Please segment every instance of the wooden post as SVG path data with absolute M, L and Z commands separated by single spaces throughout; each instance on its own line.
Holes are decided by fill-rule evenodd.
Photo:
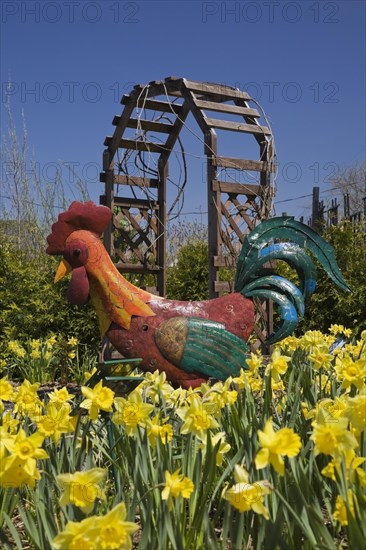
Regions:
M 221 225 L 221 194 L 219 190 L 214 190 L 214 184 L 217 172 L 216 167 L 213 163 L 213 158 L 217 153 L 217 140 L 216 135 L 212 129 L 205 134 L 205 152 L 207 156 L 207 177 L 208 223 L 208 246 L 209 268 L 209 298 L 216 298 L 219 294 L 216 290 L 215 285 L 219 275 L 219 269 L 215 264 L 214 257 L 222 254 L 222 244 L 219 232 Z
M 157 277 L 157 289 L 160 296 L 165 296 L 166 290 L 166 226 L 167 222 L 166 215 L 166 182 L 168 171 L 168 165 L 167 161 L 163 162 L 159 158 L 158 165 L 159 176 L 158 197 L 158 203 L 159 207 L 157 219 L 157 257 L 159 270 Z

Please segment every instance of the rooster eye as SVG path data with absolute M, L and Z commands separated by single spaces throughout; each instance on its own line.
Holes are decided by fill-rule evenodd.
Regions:
M 81 251 L 80 249 L 79 249 L 75 249 L 74 248 L 73 255 L 78 257 L 79 255 L 80 257 Z

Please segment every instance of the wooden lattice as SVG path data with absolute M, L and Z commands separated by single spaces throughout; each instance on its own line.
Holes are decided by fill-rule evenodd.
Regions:
M 209 258 L 209 286 L 210 298 L 232 289 L 230 284 L 219 280 L 219 267 L 235 265 L 245 233 L 271 214 L 273 191 L 271 176 L 275 170 L 273 138 L 270 127 L 260 124 L 261 115 L 258 109 L 250 107 L 251 97 L 246 93 L 226 85 L 196 82 L 182 78 L 171 78 L 135 86 L 130 94 L 122 96 L 123 112 L 114 118 L 115 133 L 105 140 L 106 149 L 103 156 L 103 170 L 100 179 L 105 185 L 105 193 L 100 200 L 115 212 L 113 226 L 105 236 L 105 244 L 121 272 L 156 274 L 158 294 L 165 295 L 166 267 L 167 184 L 169 158 L 175 147 L 189 114 L 195 118 L 207 161 L 208 232 Z M 250 133 L 258 145 L 258 159 L 252 160 L 244 158 L 222 156 L 217 152 L 220 131 L 233 132 L 237 139 Z M 272 328 L 272 313 L 267 303 L 258 305 L 257 347 Z M 130 189 L 134 197 L 126 198 L 119 188 Z M 125 135 L 130 129 L 134 130 L 133 138 Z M 130 166 L 137 167 L 131 175 Z

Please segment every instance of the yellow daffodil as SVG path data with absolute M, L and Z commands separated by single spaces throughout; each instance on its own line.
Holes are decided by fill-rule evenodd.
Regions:
M 169 505 L 169 509 L 173 509 L 173 498 L 178 498 L 180 495 L 184 498 L 189 498 L 194 489 L 194 484 L 189 478 L 184 476 L 180 473 L 180 468 L 172 474 L 167 471 L 165 473 L 165 486 L 162 492 L 162 500 L 168 500 Z
M 45 450 L 40 448 L 44 441 L 44 437 L 40 432 L 36 432 L 29 436 L 26 435 L 25 431 L 21 428 L 17 434 L 13 438 L 6 441 L 5 445 L 8 451 L 13 455 L 24 461 L 31 459 L 45 459 L 49 457 Z
M 120 549 L 125 550 L 132 548 L 131 539 L 131 535 L 140 528 L 136 523 L 125 521 L 126 515 L 126 508 L 124 503 L 120 503 L 113 509 L 104 516 L 96 518 L 97 536 L 95 543 L 95 548 L 101 549 L 116 550 Z
M 15 400 L 14 412 L 19 414 L 24 415 L 28 414 L 31 418 L 39 416 L 42 409 L 42 403 L 39 398 L 37 393 L 40 383 L 31 384 L 28 380 L 24 380 L 23 384 L 19 388 L 15 395 L 14 402 Z
M 282 354 L 280 349 L 276 348 L 272 353 L 270 362 L 267 367 L 266 374 L 270 372 L 272 377 L 275 381 L 279 380 L 280 375 L 284 375 L 288 368 L 288 364 L 291 359 L 291 357 Z
M 263 380 L 256 372 L 248 371 L 241 369 L 240 376 L 233 379 L 233 383 L 237 385 L 239 390 L 246 389 L 251 391 L 254 393 L 261 392 L 263 388 Z
M 342 388 L 348 388 L 353 385 L 360 390 L 363 388 L 366 375 L 366 364 L 365 359 L 361 358 L 355 361 L 348 355 L 343 356 L 337 356 L 335 368 L 337 373 L 338 380 L 342 381 Z
M 349 513 L 355 518 L 355 513 L 353 499 L 353 494 L 351 489 L 348 489 L 347 495 L 348 497 L 347 502 L 347 507 L 345 502 L 341 496 L 342 495 L 337 495 L 335 510 L 333 514 L 333 518 L 337 521 L 343 526 L 348 526 L 348 519 L 347 508 L 348 506 Z
M 13 352 L 16 357 L 23 358 L 25 357 L 26 353 L 25 349 L 21 346 L 17 340 L 10 340 L 8 343 L 8 349 L 12 352 Z
M 312 367 L 316 370 L 320 370 L 321 368 L 328 371 L 331 367 L 334 356 L 329 353 L 329 348 L 326 344 L 322 344 L 316 347 L 315 345 L 308 357 L 311 363 Z
M 326 340 L 326 339 L 325 335 L 320 331 L 316 330 L 309 330 L 304 334 L 300 340 L 300 345 L 306 350 L 310 352 L 311 352 L 313 348 L 319 345 L 323 345 Z
M 203 401 L 212 403 L 217 405 L 217 410 L 215 406 L 212 412 L 214 414 L 216 410 L 218 411 L 223 408 L 227 405 L 231 406 L 236 402 L 237 398 L 237 391 L 231 388 L 233 380 L 230 376 L 224 383 L 220 381 L 213 384 L 203 396 Z
M 31 349 L 34 350 L 39 350 L 40 346 L 41 348 L 41 343 L 40 339 L 32 339 L 30 343 L 31 345 Z
M 311 425 L 315 428 L 310 438 L 315 443 L 314 451 L 316 455 L 321 453 L 338 457 L 342 455 L 345 451 L 356 448 L 358 445 L 357 441 L 354 435 L 347 429 L 349 420 L 343 417 L 339 417 L 330 421 L 320 422 L 314 421 Z
M 47 338 L 45 343 L 47 348 L 52 348 L 55 344 L 57 340 L 57 336 L 56 335 L 52 335 L 48 338 Z
M 348 407 L 347 408 L 346 415 L 349 419 L 351 423 L 352 427 L 356 428 L 360 432 L 366 430 L 366 392 L 363 393 L 351 398 L 348 398 L 347 403 Z
M 273 428 L 271 418 L 266 423 L 263 431 L 259 430 L 258 432 L 258 436 L 261 447 L 262 447 L 255 457 L 255 462 L 257 469 L 265 468 L 269 463 L 273 466 L 278 474 L 283 475 L 284 473 L 284 463 L 283 456 L 292 457 L 297 456 L 301 448 L 301 441 L 299 436 L 290 428 L 283 428 L 275 432 Z
M 154 406 L 150 404 L 144 403 L 140 392 L 135 390 L 135 391 L 131 393 L 127 399 L 120 397 L 115 398 L 114 403 L 116 411 L 112 417 L 112 421 L 117 425 L 123 425 L 128 435 L 136 435 L 138 425 L 142 427 L 146 425 L 149 415 L 154 408 Z
M 92 516 L 83 520 L 79 523 L 73 522 L 68 522 L 64 530 L 55 537 L 53 541 L 53 545 L 56 550 L 128 550 L 132 549 L 131 536 L 139 528 L 137 524 L 131 522 L 125 521 L 126 515 L 126 509 L 124 503 L 120 503 L 113 509 L 104 516 Z
M 27 460 L 23 460 L 15 455 L 7 456 L 0 459 L 0 487 L 7 488 L 18 488 L 27 485 L 34 489 L 36 481 L 41 478 L 40 473 L 37 468 L 37 464 L 36 460 L 31 458 Z
M 329 332 L 334 335 L 336 336 L 340 334 L 342 334 L 347 337 L 349 337 L 353 334 L 352 333 L 351 329 L 346 329 L 343 325 L 337 324 L 332 324 L 329 329 Z
M 15 396 L 13 388 L 9 381 L 8 381 L 6 376 L 0 379 L 0 400 L 7 401 L 12 401 Z
M 249 480 L 249 474 L 242 466 L 236 465 L 234 469 L 234 479 L 236 483 L 230 488 L 223 491 L 222 497 L 230 502 L 230 504 L 241 512 L 245 512 L 251 510 L 269 520 L 269 514 L 267 508 L 263 505 L 264 496 L 270 493 L 270 485 L 268 481 L 259 481 L 251 484 Z
M 219 425 L 215 418 L 210 413 L 212 410 L 212 404 L 208 403 L 204 404 L 198 396 L 194 396 L 189 406 L 183 407 L 176 410 L 177 415 L 183 420 L 183 424 L 180 430 L 181 434 L 193 433 L 202 440 L 205 438 L 205 433 L 210 429 L 219 427 Z
M 154 448 L 156 446 L 156 442 L 159 438 L 164 445 L 170 442 L 173 436 L 173 428 L 171 424 L 160 424 L 159 413 L 151 419 L 147 419 L 147 432 L 150 443 Z
M 261 354 L 255 353 L 251 353 L 249 358 L 246 359 L 246 362 L 249 368 L 250 372 L 255 372 L 262 366 L 263 362 L 263 358 Z
M 90 513 L 93 508 L 94 504 L 97 499 L 104 500 L 105 496 L 104 490 L 98 485 L 105 477 L 107 473 L 107 469 L 93 468 L 85 471 L 78 471 L 73 474 L 69 473 L 57 475 L 57 479 L 63 491 L 63 493 L 60 499 L 60 504 L 64 506 L 70 503 L 80 508 L 86 513 Z
M 78 339 L 74 337 L 70 337 L 67 342 L 67 344 L 72 347 L 73 347 L 77 346 L 78 342 Z
M 74 432 L 74 426 L 72 417 L 70 416 L 71 410 L 71 406 L 67 403 L 65 403 L 61 406 L 51 402 L 47 406 L 46 410 L 47 414 L 40 417 L 37 421 L 37 427 L 40 433 L 45 437 L 51 437 L 56 444 L 57 444 L 62 433 Z
M 213 448 L 219 445 L 216 454 L 216 465 L 221 466 L 223 461 L 224 455 L 231 449 L 231 445 L 225 441 L 225 432 L 219 432 L 214 435 L 211 435 L 211 443 Z M 208 432 L 206 432 L 206 437 L 200 445 L 201 451 L 202 449 L 203 460 L 205 459 L 206 453 L 207 444 Z
M 166 381 L 166 373 L 157 371 L 151 373 L 149 372 L 145 373 L 145 379 L 138 387 L 139 390 L 143 390 L 146 394 L 147 397 L 151 398 L 153 402 L 158 403 L 161 397 L 166 401 L 172 393 L 174 391 L 172 386 Z
M 66 524 L 65 529 L 56 536 L 53 541 L 53 545 L 56 550 L 96 550 L 96 538 L 98 530 L 96 524 L 97 516 L 92 516 L 77 523 L 77 522 L 70 521 Z
M 69 393 L 66 387 L 63 387 L 59 389 L 55 389 L 47 394 L 50 401 L 57 406 L 61 406 L 65 403 L 69 401 L 73 401 L 74 395 Z
M 340 475 L 342 462 L 345 465 L 346 477 L 348 481 L 351 480 L 353 481 L 355 477 L 356 472 L 361 482 L 361 485 L 366 486 L 366 473 L 360 466 L 366 461 L 366 457 L 357 457 L 353 449 L 348 449 L 343 453 L 342 457 L 334 458 L 322 469 L 321 473 L 326 477 L 328 477 L 336 481 L 335 473 L 338 472 L 338 475 Z
M 103 382 L 102 380 L 93 388 L 91 388 L 84 386 L 81 389 L 83 394 L 86 399 L 80 404 L 80 407 L 87 409 L 89 413 L 91 420 L 96 420 L 98 416 L 100 410 L 108 412 L 112 412 L 112 406 L 115 393 L 109 388 L 103 386 Z

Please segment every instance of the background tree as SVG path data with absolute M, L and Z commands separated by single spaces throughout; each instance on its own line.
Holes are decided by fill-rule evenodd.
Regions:
M 348 194 L 349 198 L 349 204 L 350 214 L 356 213 L 364 209 L 364 203 L 366 195 L 366 162 L 361 162 L 353 166 L 343 169 L 339 168 L 329 179 L 331 185 L 337 192 L 337 194 Z

